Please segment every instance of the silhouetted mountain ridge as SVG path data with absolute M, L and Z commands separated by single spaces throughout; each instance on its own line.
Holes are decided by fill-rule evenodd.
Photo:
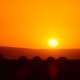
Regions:
M 20 57 L 21 56 L 26 56 L 28 58 L 33 58 L 35 56 L 39 56 L 43 59 L 45 59 L 50 56 L 53 56 L 55 58 L 62 57 L 66 57 L 70 59 L 80 59 L 80 49 L 37 49 L 23 48 L 10 47 L 6 47 L 0 46 L 0 53 L 1 53 L 6 57 L 10 59 L 16 59 Z

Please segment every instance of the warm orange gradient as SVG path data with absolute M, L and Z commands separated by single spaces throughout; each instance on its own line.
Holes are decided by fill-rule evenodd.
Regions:
M 49 40 L 53 38 L 56 38 L 54 39 L 58 40 L 59 44 L 57 47 L 58 48 L 64 49 L 65 48 L 80 48 L 80 0 L 46 0 L 3 0 L 1 1 L 0 2 L 0 46 L 8 46 L 17 47 L 34 48 L 45 48 L 50 49 L 50 46 L 48 44 Z

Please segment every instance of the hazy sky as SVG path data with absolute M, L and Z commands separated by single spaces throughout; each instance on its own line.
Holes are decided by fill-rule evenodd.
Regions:
M 57 39 L 59 44 L 58 45 L 56 48 L 80 48 L 80 1 L 78 0 L 3 0 L 1 1 L 0 2 L 0 46 L 7 46 L 18 47 L 35 48 L 47 48 L 49 49 L 48 41 L 53 38 Z

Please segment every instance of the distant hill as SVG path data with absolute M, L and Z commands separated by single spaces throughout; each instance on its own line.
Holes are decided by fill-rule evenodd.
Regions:
M 50 56 L 53 56 L 55 58 L 62 57 L 66 57 L 70 59 L 80 59 L 80 49 L 34 49 L 22 48 L 8 47 L 0 47 L 0 53 L 1 53 L 6 57 L 9 59 L 16 59 L 20 57 L 21 56 L 25 56 L 29 59 L 33 58 L 35 56 L 39 56 L 43 59 L 45 59 Z

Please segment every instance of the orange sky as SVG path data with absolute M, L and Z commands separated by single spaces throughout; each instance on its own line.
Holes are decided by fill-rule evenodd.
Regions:
M 80 48 L 80 1 L 78 0 L 44 0 L 4 0 L 0 1 L 0 46 L 6 46 L 17 47 L 34 48 L 50 48 L 48 44 L 48 41 L 53 38 L 57 39 L 59 44 L 58 45 L 56 48 Z

